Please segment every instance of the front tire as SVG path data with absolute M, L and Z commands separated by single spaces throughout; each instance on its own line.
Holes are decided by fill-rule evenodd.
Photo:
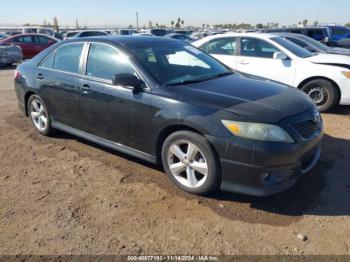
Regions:
M 218 161 L 210 145 L 204 137 L 196 133 L 188 131 L 180 131 L 172 134 L 165 140 L 162 149 L 162 163 L 167 175 L 173 183 L 183 190 L 190 193 L 200 195 L 206 195 L 212 193 L 218 189 L 220 182 L 220 171 Z
M 301 90 L 308 94 L 317 106 L 321 112 L 324 112 L 329 110 L 336 106 L 339 101 L 340 94 L 339 93 L 337 89 L 333 83 L 327 80 L 321 79 L 317 79 L 306 83 L 306 84 L 302 86 Z
M 51 120 L 46 106 L 43 100 L 37 95 L 32 95 L 28 100 L 27 106 L 28 112 L 31 122 L 36 130 L 41 134 L 45 136 L 49 136 L 52 132 L 53 130 L 51 126 Z

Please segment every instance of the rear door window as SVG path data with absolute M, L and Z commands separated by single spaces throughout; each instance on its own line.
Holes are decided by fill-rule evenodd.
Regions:
M 279 50 L 271 44 L 263 40 L 258 39 L 254 38 L 242 38 L 241 41 L 241 55 L 244 56 L 262 58 L 273 58 L 274 53 L 276 52 L 280 52 L 280 50 Z
M 81 56 L 84 45 L 83 43 L 79 43 L 77 44 L 69 44 L 59 47 L 56 51 L 56 55 L 54 60 L 53 69 L 57 70 L 76 74 L 80 72 L 80 66 L 79 68 Z
M 40 44 L 44 44 L 44 45 L 49 43 L 50 39 L 46 37 L 42 36 L 35 36 L 34 39 L 36 43 Z
M 235 55 L 236 51 L 236 38 L 225 38 L 221 39 L 217 39 L 210 42 L 207 47 L 207 52 L 211 54 L 218 55 Z

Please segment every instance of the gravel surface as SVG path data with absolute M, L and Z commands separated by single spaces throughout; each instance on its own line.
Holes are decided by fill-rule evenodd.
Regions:
M 13 68 L 0 69 L 0 254 L 49 254 L 53 255 L 70 254 L 153 254 L 191 255 L 250 254 L 350 254 L 350 167 L 349 163 L 350 149 L 350 107 L 339 107 L 332 113 L 323 115 L 325 122 L 325 135 L 321 160 L 314 170 L 289 191 L 267 198 L 256 198 L 227 193 L 218 193 L 208 198 L 192 196 L 182 192 L 171 184 L 159 168 L 129 157 L 100 147 L 64 133 L 59 133 L 50 138 L 42 137 L 35 133 L 29 121 L 19 111 L 13 86 Z

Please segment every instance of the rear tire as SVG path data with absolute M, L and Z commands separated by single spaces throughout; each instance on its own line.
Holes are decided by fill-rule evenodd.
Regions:
M 49 113 L 45 104 L 43 100 L 37 95 L 33 95 L 29 97 L 27 105 L 27 111 L 32 124 L 37 131 L 41 134 L 45 136 L 49 136 L 53 133 L 53 129 L 51 126 L 51 121 Z
M 162 148 L 162 163 L 167 175 L 173 183 L 186 192 L 199 195 L 207 195 L 217 190 L 220 183 L 220 170 L 218 161 L 210 145 L 204 137 L 196 133 L 188 131 L 179 131 L 170 135 L 165 141 Z
M 333 83 L 327 80 L 321 79 L 317 79 L 309 82 L 308 82 L 302 86 L 301 90 L 308 94 L 317 106 L 322 113 L 331 109 L 338 104 L 340 96 L 339 92 L 336 87 Z

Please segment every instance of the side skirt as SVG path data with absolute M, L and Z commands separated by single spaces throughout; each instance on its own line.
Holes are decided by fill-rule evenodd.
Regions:
M 145 153 L 129 147 L 111 141 L 106 139 L 101 138 L 96 136 L 79 130 L 68 126 L 58 122 L 52 120 L 52 127 L 54 128 L 87 140 L 113 150 L 138 158 L 151 163 L 156 164 L 156 159 L 155 157 Z

